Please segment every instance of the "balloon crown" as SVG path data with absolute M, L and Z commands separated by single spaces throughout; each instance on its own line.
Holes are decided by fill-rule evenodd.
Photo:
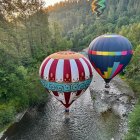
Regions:
M 52 53 L 49 57 L 48 55 L 49 58 L 58 59 L 77 59 L 85 56 L 83 56 L 83 55 L 75 52 L 69 51 L 59 51 L 61 52 L 57 52 L 53 54 Z

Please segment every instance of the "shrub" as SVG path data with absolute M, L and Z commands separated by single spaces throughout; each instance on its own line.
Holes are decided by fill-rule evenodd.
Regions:
M 3 127 L 13 121 L 15 115 L 15 111 L 14 107 L 5 105 L 0 105 L 0 127 Z

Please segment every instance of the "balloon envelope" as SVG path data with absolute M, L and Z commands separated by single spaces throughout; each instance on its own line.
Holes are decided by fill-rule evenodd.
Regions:
M 91 5 L 93 13 L 95 12 L 96 13 L 98 17 L 102 14 L 106 6 L 106 0 L 93 0 L 92 4 Z
M 73 52 L 67 51 L 63 51 L 65 52 L 58 52 L 51 55 L 46 58 L 41 65 L 39 73 L 41 80 L 41 82 L 46 89 L 58 100 L 67 108 L 72 104 L 74 100 L 75 100 L 83 93 L 84 93 L 90 84 L 92 79 L 92 66 L 89 60 L 81 54 Z
M 107 83 L 109 83 L 112 78 L 114 77 L 124 69 L 130 61 L 133 53 L 132 48 L 132 46 L 129 40 L 126 38 L 120 35 L 102 35 L 93 40 L 90 45 L 88 53 L 89 59 L 95 69 L 105 81 Z

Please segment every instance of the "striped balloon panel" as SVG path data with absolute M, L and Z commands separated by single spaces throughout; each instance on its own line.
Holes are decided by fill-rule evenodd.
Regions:
M 58 100 L 62 102 L 61 103 L 67 108 L 74 102 L 72 101 L 75 101 L 78 97 L 82 95 L 89 86 L 92 80 L 93 79 L 87 79 L 87 80 L 80 82 L 68 83 L 64 83 L 50 82 L 45 80 L 41 80 L 42 85 Z
M 82 81 L 92 78 L 92 68 L 91 64 L 87 58 L 83 57 L 84 58 L 72 59 L 55 59 L 47 57 L 43 62 L 40 68 L 40 72 L 39 73 L 41 78 L 47 81 L 53 82 L 64 83 L 64 82 L 67 83 Z
M 78 98 L 80 97 L 78 96 L 80 96 L 86 91 L 84 90 L 78 90 L 80 91 L 70 92 L 63 92 L 53 91 L 49 91 L 51 94 L 53 96 L 59 101 L 67 108 Z

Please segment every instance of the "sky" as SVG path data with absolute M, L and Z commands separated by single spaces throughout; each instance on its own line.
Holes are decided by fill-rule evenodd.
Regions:
M 66 1 L 64 0 L 45 0 L 46 5 L 45 3 L 45 5 L 46 7 L 52 5 L 53 5 L 58 2 L 62 1 Z

